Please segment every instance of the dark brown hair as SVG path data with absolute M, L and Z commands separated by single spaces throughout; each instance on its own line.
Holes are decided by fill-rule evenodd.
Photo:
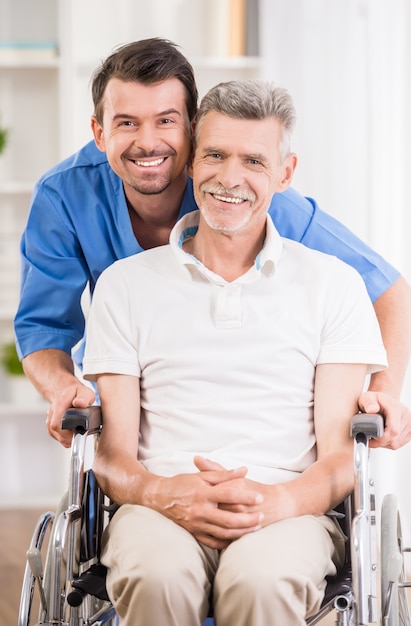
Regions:
M 103 98 L 107 84 L 111 78 L 117 78 L 126 82 L 136 81 L 145 84 L 157 83 L 168 79 L 176 78 L 185 86 L 187 112 L 191 122 L 197 110 L 198 94 L 193 69 L 191 65 L 173 42 L 160 38 L 151 38 L 130 43 L 117 48 L 96 70 L 92 78 L 92 95 L 94 106 L 94 114 L 98 122 L 102 125 L 103 111 Z

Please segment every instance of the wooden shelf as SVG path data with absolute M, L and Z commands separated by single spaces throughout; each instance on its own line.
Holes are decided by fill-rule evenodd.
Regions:
M 259 69 L 261 66 L 261 61 L 260 57 L 250 56 L 207 56 L 203 57 L 198 57 L 191 60 L 193 66 L 199 70 L 204 68 L 221 69 Z
M 33 69 L 40 70 L 47 69 L 58 69 L 60 64 L 60 59 L 56 57 L 56 58 L 45 59 L 37 58 L 30 59 L 28 58 L 24 59 L 16 57 L 17 58 L 11 59 L 1 58 L 0 54 L 0 70 L 6 70 Z

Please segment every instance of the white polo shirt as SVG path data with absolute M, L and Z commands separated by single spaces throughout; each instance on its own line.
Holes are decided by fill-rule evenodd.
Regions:
M 89 317 L 84 367 L 85 377 L 92 381 L 98 373 L 128 374 L 140 378 L 142 411 L 139 459 L 149 471 L 166 476 L 195 471 L 192 458 L 199 453 L 229 468 L 245 465 L 249 468 L 248 477 L 267 483 L 290 480 L 316 460 L 316 453 L 313 423 L 313 386 L 316 363 L 366 363 L 369 373 L 385 368 L 386 357 L 376 317 L 362 279 L 356 271 L 336 258 L 307 248 L 300 244 L 280 237 L 268 216 L 265 245 L 248 272 L 231 283 L 210 271 L 181 247 L 182 241 L 197 230 L 198 211 L 182 217 L 171 233 L 170 244 L 116 262 L 104 272 L 98 280 Z

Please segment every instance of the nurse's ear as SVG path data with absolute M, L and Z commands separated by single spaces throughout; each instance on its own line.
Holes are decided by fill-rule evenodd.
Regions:
M 90 123 L 95 142 L 97 147 L 100 151 L 105 152 L 105 145 L 103 127 L 98 121 L 95 115 L 92 115 Z

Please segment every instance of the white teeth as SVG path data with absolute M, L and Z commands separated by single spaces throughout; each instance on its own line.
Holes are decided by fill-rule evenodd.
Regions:
M 136 160 L 134 161 L 136 165 L 144 167 L 152 167 L 160 165 L 165 159 L 163 158 L 161 158 L 154 161 L 140 161 Z
M 221 201 L 229 203 L 238 204 L 244 201 L 243 200 L 242 198 L 231 197 L 229 196 L 220 196 L 213 194 L 213 197 L 218 200 Z

